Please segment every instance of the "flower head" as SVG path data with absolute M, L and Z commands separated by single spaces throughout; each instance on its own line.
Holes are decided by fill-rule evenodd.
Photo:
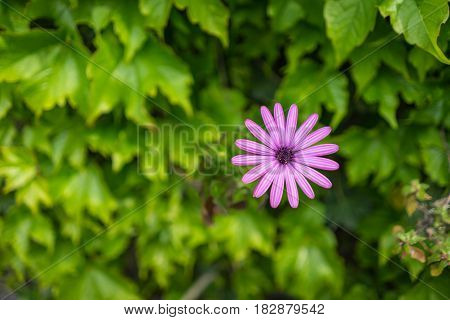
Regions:
M 253 193 L 254 197 L 261 197 L 271 186 L 270 195 L 270 204 L 274 209 L 280 204 L 283 194 L 285 184 L 289 204 L 294 208 L 298 207 L 299 199 L 297 184 L 306 196 L 312 199 L 316 196 L 308 180 L 324 188 L 331 188 L 332 184 L 330 180 L 315 169 L 326 170 L 336 170 L 340 167 L 336 161 L 321 157 L 337 152 L 339 148 L 336 144 L 315 144 L 325 138 L 331 131 L 331 127 L 324 127 L 310 133 L 318 119 L 318 114 L 312 114 L 297 130 L 298 107 L 294 104 L 290 107 L 286 120 L 281 104 L 276 103 L 274 107 L 274 117 L 266 106 L 261 107 L 261 113 L 267 132 L 249 118 L 244 122 L 248 129 L 261 143 L 240 138 L 236 142 L 236 146 L 249 154 L 237 155 L 232 158 L 232 163 L 237 166 L 255 166 L 243 176 L 242 181 L 247 184 L 260 179 Z

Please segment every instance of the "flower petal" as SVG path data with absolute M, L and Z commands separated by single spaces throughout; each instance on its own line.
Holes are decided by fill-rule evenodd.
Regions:
M 336 162 L 330 159 L 319 157 L 303 157 L 301 158 L 295 158 L 295 161 L 307 166 L 310 167 L 323 170 L 331 171 L 336 170 L 339 168 L 339 164 Z
M 247 172 L 242 178 L 242 182 L 246 184 L 252 183 L 268 172 L 275 164 L 276 166 L 276 162 L 272 161 L 273 162 L 264 162 L 254 167 Z
M 292 104 L 289 110 L 286 123 L 285 134 L 285 142 L 288 146 L 293 139 L 295 135 L 295 131 L 297 126 L 298 114 L 298 109 L 296 105 Z
M 274 155 L 275 151 L 264 145 L 250 140 L 242 139 L 237 139 L 235 143 L 238 148 L 247 152 L 259 155 Z
M 268 130 L 273 142 L 277 148 L 278 147 L 281 146 L 281 139 L 278 128 L 273 118 L 271 113 L 267 107 L 263 106 L 262 108 L 261 106 L 261 114 L 265 125 L 267 129 Z
M 299 144 L 307 135 L 312 129 L 314 127 L 318 120 L 318 115 L 316 114 L 312 114 L 300 127 L 296 132 L 293 141 L 290 146 L 295 146 Z
M 318 145 L 307 148 L 300 151 L 301 155 L 305 157 L 308 156 L 322 156 L 331 154 L 335 153 L 339 150 L 339 146 L 335 144 L 320 144 L 322 145 Z
M 231 160 L 233 165 L 240 166 L 257 165 L 263 162 L 269 161 L 274 159 L 274 158 L 270 156 L 260 155 L 254 155 L 245 154 L 241 155 L 238 155 L 234 156 Z
M 254 190 L 253 196 L 257 198 L 261 197 L 269 188 L 273 181 L 280 166 L 278 163 L 277 165 L 271 168 L 262 178 L 257 185 Z
M 283 109 L 280 103 L 276 103 L 274 106 L 274 116 L 275 122 L 278 128 L 278 130 L 280 135 L 281 143 L 283 146 L 285 143 L 285 117 Z
M 322 128 L 321 128 L 308 135 L 305 139 L 295 146 L 296 150 L 300 149 L 304 149 L 314 144 L 328 136 L 331 131 L 331 127 L 327 126 Z
M 271 189 L 270 196 L 270 204 L 272 208 L 277 208 L 279 205 L 281 201 L 284 189 L 284 173 L 286 166 L 279 166 L 279 170 L 278 170 L 273 182 Z
M 294 166 L 290 165 L 291 171 L 292 172 L 294 173 L 294 177 L 297 183 L 303 192 L 308 198 L 313 199 L 314 199 L 315 195 L 313 190 L 310 184 L 309 183 L 301 173 L 294 168 Z
M 273 142 L 269 134 L 257 124 L 253 121 L 249 119 L 245 120 L 245 124 L 248 129 L 253 135 L 254 136 L 264 144 L 267 146 L 274 148 L 276 147 Z
M 285 177 L 286 185 L 286 190 L 289 202 L 292 208 L 297 208 L 299 203 L 299 196 L 297 186 L 295 180 L 295 174 L 293 171 L 294 169 L 289 166 L 286 166 L 286 169 L 284 173 Z
M 332 187 L 332 184 L 330 180 L 325 176 L 319 172 L 311 168 L 293 161 L 292 164 L 298 172 L 302 174 L 304 177 L 318 185 L 324 188 L 328 189 Z

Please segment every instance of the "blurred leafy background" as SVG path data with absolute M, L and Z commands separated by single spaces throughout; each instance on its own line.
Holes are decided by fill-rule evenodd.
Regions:
M 72 299 L 185 298 L 299 298 L 386 299 L 409 298 L 437 299 L 450 297 L 448 262 L 450 252 L 448 204 L 449 181 L 450 71 L 448 66 L 450 30 L 447 0 L 252 0 L 42 0 L 20 1 L 0 0 L 0 295 L 10 298 Z M 198 136 L 196 143 L 210 145 L 216 169 L 213 176 L 198 173 L 206 158 L 200 153 L 164 149 L 157 170 L 148 175 L 139 158 L 141 150 L 139 135 L 164 125 L 242 125 L 245 118 L 259 119 L 259 105 L 271 106 L 278 100 L 286 107 L 297 102 L 302 120 L 315 111 L 321 115 L 321 124 L 334 126 L 333 140 L 342 146 L 336 157 L 343 169 L 330 175 L 335 187 L 326 191 L 315 189 L 318 198 L 311 202 L 304 197 L 298 209 L 290 209 L 286 203 L 274 211 L 265 200 L 251 198 L 251 188 L 240 183 L 240 173 L 228 175 L 233 142 L 222 135 Z M 173 135 L 176 145 L 185 142 Z

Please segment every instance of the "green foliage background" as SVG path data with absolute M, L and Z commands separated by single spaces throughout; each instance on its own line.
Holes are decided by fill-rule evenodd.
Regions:
M 448 268 L 438 277 L 431 277 L 428 264 L 395 254 L 392 228 L 396 223 L 412 229 L 415 218 L 407 216 L 402 188 L 416 178 L 431 185 L 430 194 L 437 198 L 449 193 L 448 130 L 450 126 L 449 12 L 447 0 L 268 0 L 142 0 L 138 1 L 102 0 L 56 0 L 0 1 L 0 183 L 2 187 L 0 205 L 0 292 L 3 296 L 20 287 L 13 296 L 24 298 L 90 298 L 110 299 L 187 297 L 210 298 L 417 298 L 432 299 L 450 297 Z M 168 147 L 155 172 L 149 175 L 138 159 L 142 150 L 137 126 L 151 124 L 150 128 L 187 123 L 197 128 L 203 124 L 242 125 L 245 118 L 259 119 L 259 105 L 271 105 L 278 100 L 286 107 L 297 102 L 302 120 L 314 111 L 321 114 L 321 125 L 332 125 L 335 130 L 331 139 L 342 147 L 336 157 L 343 169 L 330 175 L 335 187 L 326 191 L 315 188 L 318 198 L 308 202 L 304 196 L 299 209 L 290 209 L 285 200 L 279 210 L 270 209 L 264 200 L 251 198 L 251 187 L 240 183 L 240 174 L 228 175 L 233 142 L 215 134 L 196 137 L 198 144 L 213 144 L 212 153 L 220 172 L 209 177 L 196 172 L 204 160 L 199 152 L 178 153 Z M 197 292 L 189 289 L 206 279 L 208 285 Z M 168 174 L 177 166 L 179 174 Z

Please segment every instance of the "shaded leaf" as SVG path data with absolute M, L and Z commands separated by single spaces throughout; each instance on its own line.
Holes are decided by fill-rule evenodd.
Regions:
M 355 47 L 361 45 L 368 34 L 374 27 L 377 13 L 376 0 L 367 0 L 363 1 L 357 0 L 330 0 L 325 3 L 324 15 L 327 27 L 327 35 L 331 40 L 336 50 L 336 54 L 338 65 L 342 62 Z
M 37 169 L 34 156 L 28 149 L 15 147 L 4 147 L 0 149 L 0 176 L 4 177 L 6 182 L 5 189 L 6 193 L 24 186 L 34 178 L 37 173 Z
M 267 12 L 272 21 L 273 28 L 278 31 L 285 31 L 295 25 L 295 23 L 305 16 L 305 12 L 301 4 L 301 1 L 293 0 L 283 0 L 279 1 L 275 0 L 271 0 L 268 5 Z
M 190 21 L 195 24 L 199 24 L 200 28 L 206 32 L 218 37 L 226 48 L 229 42 L 228 37 L 228 29 L 229 13 L 228 8 L 224 6 L 220 0 L 174 0 L 175 5 L 180 9 L 186 9 Z

